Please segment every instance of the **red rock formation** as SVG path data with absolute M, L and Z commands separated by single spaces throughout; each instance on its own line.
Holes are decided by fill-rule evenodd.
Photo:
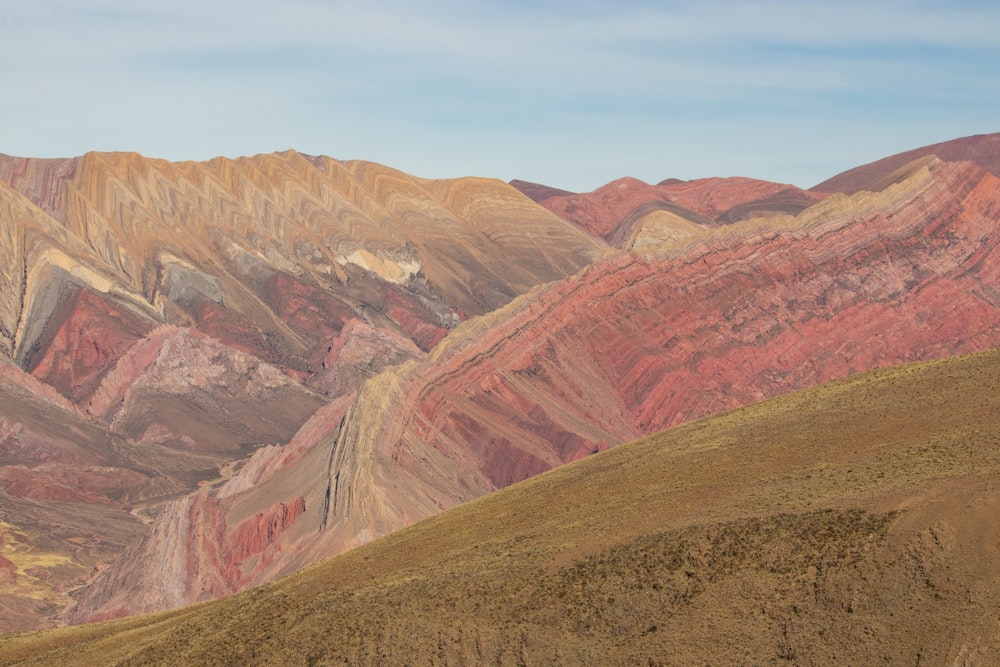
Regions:
M 226 346 L 194 330 L 165 326 L 157 329 L 124 354 L 95 392 L 88 406 L 88 414 L 110 425 L 111 429 L 142 445 L 153 443 L 173 449 L 227 456 L 240 455 L 248 445 L 287 441 L 322 403 L 320 398 L 276 368 L 252 356 Z
M 623 178 L 607 184 L 590 193 L 548 196 L 538 202 L 560 217 L 573 223 L 593 234 L 621 247 L 610 240 L 616 238 L 627 238 L 628 234 L 619 232 L 619 228 L 626 223 L 628 217 L 643 206 L 653 204 L 668 206 L 669 201 L 657 186 L 652 186 L 634 178 Z M 679 214 L 695 222 L 708 222 L 695 215 L 693 211 L 679 210 Z
M 39 341 L 40 353 L 28 358 L 28 370 L 36 377 L 54 387 L 75 402 L 86 400 L 106 373 L 127 350 L 152 328 L 153 324 L 117 306 L 113 302 L 86 289 L 78 289 L 66 296 L 66 301 L 51 318 L 46 339 Z
M 917 159 L 932 155 L 944 161 L 972 161 L 988 172 L 1000 177 L 1000 133 L 976 135 L 943 142 L 907 151 L 847 170 L 816 185 L 810 190 L 822 193 L 840 192 L 850 194 L 875 187 L 894 172 Z
M 42 210 L 51 215 L 58 215 L 62 209 L 66 182 L 73 180 L 80 158 L 56 159 L 31 159 L 0 154 L 0 180 L 24 195 Z
M 830 197 L 797 215 L 740 222 L 676 246 L 666 254 L 643 259 L 624 253 L 602 260 L 573 278 L 548 285 L 488 315 L 465 322 L 422 359 L 385 369 L 366 383 L 341 422 L 335 412 L 310 426 L 310 446 L 300 447 L 285 467 L 279 447 L 260 451 L 245 480 L 184 502 L 229 507 L 199 514 L 172 509 L 156 522 L 160 536 L 112 567 L 84 594 L 76 618 L 95 618 L 110 611 L 154 609 L 164 571 L 182 577 L 169 583 L 177 605 L 203 590 L 220 590 L 234 580 L 260 582 L 369 540 L 481 494 L 606 447 L 675 424 L 877 366 L 1000 346 L 1000 230 L 995 223 L 1000 206 L 1000 181 L 971 164 L 934 161 L 882 192 Z M 260 568 L 227 560 L 227 528 L 301 495 L 307 509 L 268 546 Z M 178 559 L 180 554 L 199 554 L 198 578 L 159 564 Z M 133 606 L 117 607 L 109 601 L 124 599 Z M 188 516 L 182 528 L 172 517 Z
M 795 226 L 756 224 L 735 227 L 740 243 L 724 237 L 710 239 L 649 262 L 623 255 L 599 263 L 574 280 L 560 282 L 495 314 L 457 330 L 426 362 L 405 371 L 382 400 L 362 393 L 357 410 L 372 402 L 370 417 L 353 412 L 338 448 L 365 457 L 367 463 L 345 461 L 342 469 L 333 468 L 341 495 L 330 521 L 350 531 L 378 522 L 372 515 L 358 523 L 352 515 L 372 497 L 381 499 L 367 510 L 391 525 L 400 525 L 400 515 L 422 505 L 407 505 L 414 495 L 427 495 L 448 506 L 463 498 L 457 478 L 486 492 L 605 446 L 695 418 L 880 365 L 983 349 L 1000 344 L 1000 304 L 992 294 L 1000 286 L 997 254 L 1000 232 L 994 223 L 1000 200 L 1000 181 L 968 165 L 935 165 L 882 195 L 830 200 L 805 212 Z M 391 488 L 389 480 L 417 478 L 418 494 Z
M 301 439 L 271 460 L 272 445 L 287 442 L 303 423 L 327 424 L 322 402 L 333 398 L 336 426 L 361 383 L 391 364 L 422 357 L 464 318 L 490 311 L 541 283 L 573 275 L 608 248 L 497 181 L 482 179 L 428 181 L 374 164 L 287 153 L 202 163 L 172 163 L 124 153 L 88 155 L 68 160 L 37 160 L 0 156 L 0 356 L 32 371 L 30 401 L 1 380 L 0 410 L 0 498 L 13 521 L 42 527 L 25 535 L 27 550 L 54 547 L 53 558 L 71 558 L 73 577 L 137 544 L 138 516 L 153 517 L 163 499 L 203 489 L 202 507 L 213 508 L 215 499 L 201 482 L 231 473 L 236 460 L 248 458 L 246 473 L 233 476 L 230 492 L 253 471 L 270 480 L 275 467 L 313 466 L 301 475 L 326 475 Z M 46 624 L 68 603 L 61 573 L 4 599 L 4 609 L 18 609 Z M 223 592 L 257 577 L 267 558 L 259 553 L 231 572 L 231 555 L 200 559 L 206 591 Z M 276 497 L 257 496 L 221 506 L 220 530 L 301 494 L 285 489 Z M 85 536 L 64 533 L 74 521 L 94 526 Z M 195 549 L 218 543 L 223 533 L 211 532 Z M 73 547 L 81 536 L 108 547 Z M 66 519 L 38 515 L 53 511 L 62 502 Z M 68 415 L 65 428 L 45 424 Z M 308 496 L 309 507 L 322 507 L 322 499 Z M 183 596 L 158 596 L 159 605 Z
M 624 254 L 594 265 L 575 280 L 563 281 L 455 332 L 424 362 L 401 370 L 394 381 L 366 387 L 342 432 L 331 471 L 338 492 L 328 520 L 336 529 L 360 535 L 374 524 L 389 529 L 475 494 L 514 482 L 605 446 L 695 418 L 880 365 L 984 349 L 1000 344 L 1000 304 L 994 295 L 1000 284 L 996 214 L 1000 207 L 1000 181 L 970 165 L 936 163 L 882 194 L 830 199 L 802 214 L 799 219 L 734 226 L 739 242 L 723 234 L 647 262 Z M 410 479 L 409 489 L 400 488 L 399 479 Z
M 106 569 L 96 574 L 91 585 L 82 590 L 75 610 L 67 617 L 70 622 L 94 621 L 144 611 L 169 608 L 230 593 L 247 586 L 262 583 L 316 560 L 314 556 L 306 554 L 321 523 L 330 450 L 353 396 L 343 396 L 320 409 L 284 447 L 268 446 L 257 450 L 244 466 L 221 486 L 202 486 L 198 491 L 166 504 L 143 540 Z
M 266 512 L 259 512 L 238 525 L 228 539 L 230 560 L 235 564 L 240 564 L 249 557 L 260 553 L 276 541 L 281 534 L 306 510 L 304 497 L 300 496 L 289 504 L 281 503 L 271 508 Z
M 316 340 L 328 340 L 338 335 L 345 321 L 355 316 L 355 311 L 340 299 L 315 285 L 309 284 L 283 272 L 276 272 L 268 282 L 265 289 L 269 304 L 283 321 L 301 334 Z
M 337 396 L 356 392 L 364 381 L 389 366 L 397 364 L 409 359 L 419 359 L 425 356 L 422 350 L 410 339 L 386 329 L 377 329 L 359 320 L 354 319 L 346 323 L 339 336 L 331 341 L 321 362 L 322 369 L 307 380 L 307 386 L 328 396 Z
M 799 189 L 794 186 L 747 178 L 732 177 L 728 178 L 708 178 L 689 181 L 664 181 L 657 186 L 670 200 L 719 223 L 727 224 L 758 215 L 773 215 L 777 213 L 796 214 L 822 199 L 823 195 Z
M 92 154 L 73 162 L 34 162 L 0 157 L 0 256 L 0 355 L 30 365 L 36 377 L 0 362 L 0 503 L 18 541 L 66 565 L 18 568 L 18 608 L 47 623 L 82 583 L 73 621 L 160 609 L 259 584 L 491 490 L 652 430 L 877 365 L 998 345 L 997 180 L 970 164 L 919 163 L 895 174 L 874 193 L 830 197 L 793 217 L 785 215 L 823 197 L 763 181 L 724 178 L 650 185 L 624 179 L 587 196 L 545 192 L 596 234 L 648 257 L 619 253 L 587 266 L 609 249 L 505 184 L 484 179 L 423 181 L 381 166 L 288 154 L 177 165 L 126 154 Z
M 666 212 L 689 224 L 710 227 L 720 223 L 730 223 L 756 215 L 795 214 L 821 199 L 823 195 L 801 190 L 793 186 L 746 178 L 710 178 L 691 181 L 666 180 L 654 186 L 633 178 L 621 178 L 589 193 L 579 194 L 568 193 L 518 181 L 512 183 L 552 212 L 620 248 L 629 248 L 649 216 L 658 212 Z

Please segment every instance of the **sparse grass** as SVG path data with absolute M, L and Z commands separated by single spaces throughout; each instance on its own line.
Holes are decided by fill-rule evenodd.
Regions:
M 0 584 L 0 595 L 13 594 L 25 599 L 52 604 L 58 606 L 65 606 L 71 601 L 67 596 L 56 591 L 46 581 L 53 569 L 65 567 L 79 572 L 81 568 L 71 558 L 58 554 L 45 552 L 32 547 L 24 533 L 20 528 L 7 522 L 0 520 L 0 554 L 15 566 L 16 583 Z

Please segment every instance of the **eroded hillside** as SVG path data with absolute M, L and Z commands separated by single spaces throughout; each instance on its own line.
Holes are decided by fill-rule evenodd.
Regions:
M 328 664 L 655 664 L 995 664 L 1000 655 L 996 610 L 1000 600 L 1000 429 L 1000 353 L 993 351 L 933 362 L 886 368 L 681 426 L 547 473 L 472 502 L 263 588 L 195 607 L 155 615 L 0 639 L 0 660 L 7 664 Z
M 239 494 L 209 487 L 171 506 L 158 525 L 174 525 L 176 513 L 195 518 L 187 532 L 177 532 L 169 563 L 188 553 L 217 554 L 207 575 L 203 565 L 172 586 L 187 592 L 177 602 L 199 600 L 206 577 L 219 581 L 234 566 L 250 581 L 260 583 L 548 469 L 666 427 L 874 367 L 986 349 L 1000 344 L 1000 272 L 996 256 L 1000 233 L 995 221 L 1000 205 L 1000 181 L 972 163 L 921 162 L 899 182 L 881 191 L 828 198 L 796 215 L 748 220 L 655 248 L 645 257 L 623 253 L 598 262 L 574 277 L 542 287 L 485 316 L 464 323 L 424 358 L 387 369 L 365 384 L 349 409 L 334 416 L 286 466 L 269 456 L 268 473 L 245 478 Z M 83 593 L 74 618 L 84 620 L 156 608 L 162 580 L 144 573 L 158 571 L 163 545 L 148 541 L 99 575 Z M 278 502 L 289 506 L 301 497 L 307 510 L 254 559 L 240 561 L 240 550 L 226 547 L 237 522 Z M 190 507 L 212 507 L 208 499 L 221 499 L 221 511 L 190 512 Z
M 520 183 L 533 198 L 566 205 L 558 217 L 505 183 L 487 179 L 423 180 L 383 166 L 289 153 L 201 163 L 171 163 L 130 154 L 91 154 L 67 161 L 0 157 L 0 251 L 7 260 L 0 275 L 0 522 L 0 628 L 17 629 L 105 618 L 184 605 L 265 583 L 502 487 L 659 429 L 879 366 L 1000 346 L 1000 271 L 996 257 L 1000 180 L 972 162 L 944 162 L 925 154 L 851 196 L 818 194 L 742 177 L 647 185 L 627 178 L 584 196 Z
M 194 490 L 207 481 L 229 479 L 255 449 L 286 445 L 318 413 L 341 410 L 366 379 L 388 366 L 422 357 L 459 322 L 502 305 L 537 284 L 573 274 L 608 250 L 606 245 L 569 226 L 502 182 L 480 179 L 429 182 L 372 163 L 344 162 L 292 153 L 176 164 L 129 154 L 91 154 L 63 161 L 0 157 L 0 354 L 7 359 L 0 381 L 0 492 L 8 553 L 32 552 L 6 576 L 0 606 L 0 629 L 51 623 L 74 602 L 68 595 L 141 540 L 166 500 Z M 238 535 L 269 534 L 267 527 L 250 530 L 257 512 L 282 512 L 278 497 L 231 524 Z M 206 594 L 227 592 L 247 579 L 232 573 L 221 590 L 206 583 Z M 249 557 L 256 550 L 241 536 L 237 552 Z M 291 503 L 292 513 L 277 521 L 291 523 L 302 505 Z

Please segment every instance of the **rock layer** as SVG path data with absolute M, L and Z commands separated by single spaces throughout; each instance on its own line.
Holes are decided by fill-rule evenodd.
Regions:
M 426 181 L 372 163 L 340 161 L 291 153 L 204 163 L 170 163 L 127 154 L 91 154 L 70 162 L 0 158 L 1 251 L 0 348 L 6 360 L 0 377 L 1 539 L 2 620 L 35 624 L 94 619 L 170 607 L 258 585 L 500 487 L 652 431 L 875 366 L 958 353 L 999 345 L 998 179 L 971 163 L 945 163 L 928 156 L 897 171 L 874 191 L 826 197 L 752 179 L 716 179 L 648 185 L 625 179 L 590 197 L 528 189 L 606 216 L 568 223 L 504 183 L 482 179 Z
M 130 154 L 90 154 L 70 162 L 0 158 L 0 175 L 7 184 L 0 194 L 12 223 L 6 248 L 13 260 L 6 279 L 24 303 L 10 303 L 2 316 L 10 340 L 23 311 L 22 332 L 7 343 L 26 366 L 42 355 L 66 316 L 65 293 L 75 286 L 124 299 L 152 321 L 202 327 L 225 343 L 300 372 L 314 372 L 318 352 L 350 319 L 359 318 L 409 337 L 426 350 L 463 318 L 487 312 L 537 284 L 572 274 L 601 254 L 603 245 L 538 208 L 508 185 L 484 179 L 429 182 L 372 163 L 346 162 L 291 153 L 202 163 L 171 163 Z M 53 294 L 52 279 L 22 286 L 24 267 L 40 272 L 42 264 L 22 247 L 29 232 L 46 237 L 67 285 Z
M 688 181 L 669 179 L 653 186 L 634 178 L 621 178 L 589 193 L 575 194 L 521 181 L 512 181 L 513 185 L 540 204 L 566 220 L 620 248 L 638 248 L 691 236 L 701 229 L 766 215 L 795 214 L 823 198 L 823 194 L 804 191 L 794 186 L 746 178 L 710 178 Z
M 297 523 L 304 507 L 295 494 L 217 509 L 208 480 L 242 479 L 237 465 L 257 450 L 285 444 L 331 400 L 341 414 L 361 383 L 391 364 L 422 357 L 462 320 L 494 309 L 539 283 L 571 275 L 608 250 L 606 245 L 565 223 L 502 182 L 482 178 L 432 182 L 367 162 L 346 162 L 289 152 L 230 160 L 172 163 L 127 153 L 93 153 L 66 161 L 0 157 L 0 355 L 28 372 L 38 397 L 29 405 L 0 386 L 0 411 L 6 455 L 0 485 L 5 495 L 4 518 L 17 528 L 33 523 L 56 528 L 17 532 L 23 548 L 65 559 L 70 577 L 31 577 L 15 567 L 0 624 L 21 617 L 25 626 L 51 623 L 73 601 L 65 595 L 70 578 L 77 587 L 140 540 L 146 522 L 161 512 L 169 535 L 183 524 L 167 501 L 202 508 L 186 515 L 194 526 L 216 508 L 236 543 L 212 533 L 202 542 L 205 563 L 221 562 L 217 574 L 202 578 L 210 595 L 245 585 L 267 568 L 266 542 Z M 68 411 L 71 428 L 88 428 L 83 449 L 70 447 L 71 435 L 46 432 L 42 406 L 48 400 L 54 416 Z M 94 529 L 82 536 L 60 530 L 85 516 Z M 47 513 L 63 502 L 67 519 L 40 520 L 38 502 Z M 179 580 L 199 580 L 192 570 L 173 569 Z M 200 489 L 206 502 L 190 504 L 185 495 Z M 107 545 L 96 550 L 80 548 L 77 538 Z M 155 604 L 175 604 L 180 594 L 160 596 Z M 102 524 L 115 534 L 102 539 Z
M 878 189 L 881 183 L 894 172 L 920 158 L 931 156 L 947 161 L 972 161 L 988 172 L 1000 177 L 1000 133 L 971 136 L 939 143 L 907 151 L 847 170 L 814 186 L 811 191 L 822 193 L 840 192 L 850 194 L 866 189 Z
M 409 360 L 369 379 L 340 421 L 337 414 L 314 432 L 292 466 L 276 466 L 263 483 L 241 484 L 239 493 L 206 492 L 218 502 L 273 508 L 304 496 L 306 511 L 269 546 L 268 577 L 359 544 L 474 497 L 643 434 L 874 367 L 1000 346 L 999 180 L 972 164 L 931 161 L 880 192 L 830 197 L 794 216 L 770 216 L 703 231 L 657 255 L 621 254 L 604 259 L 574 277 L 538 289 L 489 314 L 463 323 L 421 360 Z M 125 578 L 130 582 L 129 603 L 153 598 L 159 582 L 143 578 L 132 563 L 153 563 L 160 541 L 122 560 L 95 581 L 77 611 L 79 620 L 139 609 L 105 605 Z M 216 518 L 176 535 L 181 552 L 208 553 L 209 546 L 191 546 L 219 529 Z M 221 522 L 231 527 L 262 509 L 243 509 Z M 214 562 L 213 578 L 221 581 L 231 562 Z M 175 584 L 190 592 L 200 590 L 186 579 Z

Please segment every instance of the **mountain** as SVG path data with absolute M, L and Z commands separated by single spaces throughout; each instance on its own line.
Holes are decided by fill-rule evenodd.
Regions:
M 21 665 L 158 664 L 883 664 L 995 664 L 1000 660 L 999 589 L 1000 433 L 1000 352 L 993 350 L 968 356 L 881 369 L 681 426 L 554 470 L 446 512 L 268 586 L 187 609 L 0 639 L 0 663 Z
M 260 585 L 521 480 L 664 428 L 872 368 L 987 349 L 1000 345 L 1000 277 L 996 257 L 1000 180 L 972 162 L 947 162 L 927 155 L 899 168 L 876 189 L 829 196 L 747 178 L 665 181 L 653 187 L 627 178 L 574 201 L 596 216 L 564 219 L 545 206 L 577 195 L 480 178 L 430 181 L 368 163 L 289 153 L 176 164 L 117 152 L 56 161 L 0 156 L 0 283 L 0 629 L 11 630 L 96 620 L 175 607 Z
M 150 532 L 170 539 L 149 538 L 95 577 L 82 592 L 72 619 L 83 622 L 164 607 L 163 589 L 172 591 L 172 604 L 193 602 L 205 596 L 267 581 L 538 473 L 663 428 L 879 366 L 1000 347 L 1000 275 L 996 254 L 1000 237 L 993 213 L 1000 205 L 1000 180 L 972 164 L 931 161 L 916 166 L 907 178 L 881 192 L 829 197 L 794 216 L 770 216 L 705 230 L 686 242 L 661 245 L 647 256 L 622 253 L 600 260 L 575 276 L 543 286 L 490 313 L 463 323 L 426 356 L 388 368 L 365 383 L 349 407 L 330 412 L 287 453 L 263 449 L 232 479 L 171 503 Z M 249 557 L 237 536 L 245 521 L 265 522 L 292 506 L 305 508 L 288 527 L 282 518 Z
M 649 246 L 697 235 L 700 230 L 755 217 L 797 213 L 823 198 L 823 194 L 804 191 L 793 186 L 746 178 L 710 178 L 688 181 L 669 179 L 653 186 L 633 178 L 621 178 L 589 193 L 577 194 L 522 181 L 512 181 L 511 185 L 560 217 L 619 248 L 641 250 Z
M 426 181 L 371 163 L 339 161 L 290 153 L 177 164 L 119 152 L 48 161 L 0 155 L 0 357 L 5 361 L 0 374 L 0 484 L 5 560 L 13 567 L 0 594 L 0 629 L 19 629 L 52 623 L 76 601 L 70 595 L 130 548 L 149 538 L 150 522 L 162 513 L 164 502 L 232 477 L 254 451 L 286 445 L 330 404 L 345 406 L 367 378 L 400 361 L 421 358 L 460 321 L 495 309 L 539 283 L 572 275 L 609 250 L 604 243 L 576 230 L 502 182 L 483 179 Z
M 894 172 L 920 158 L 933 155 L 944 161 L 972 161 L 988 172 L 1000 177 L 1000 133 L 995 133 L 965 137 L 918 148 L 881 159 L 874 162 L 853 168 L 834 176 L 811 188 L 812 192 L 825 193 L 841 192 L 851 194 L 863 189 L 877 189 L 884 187 Z

